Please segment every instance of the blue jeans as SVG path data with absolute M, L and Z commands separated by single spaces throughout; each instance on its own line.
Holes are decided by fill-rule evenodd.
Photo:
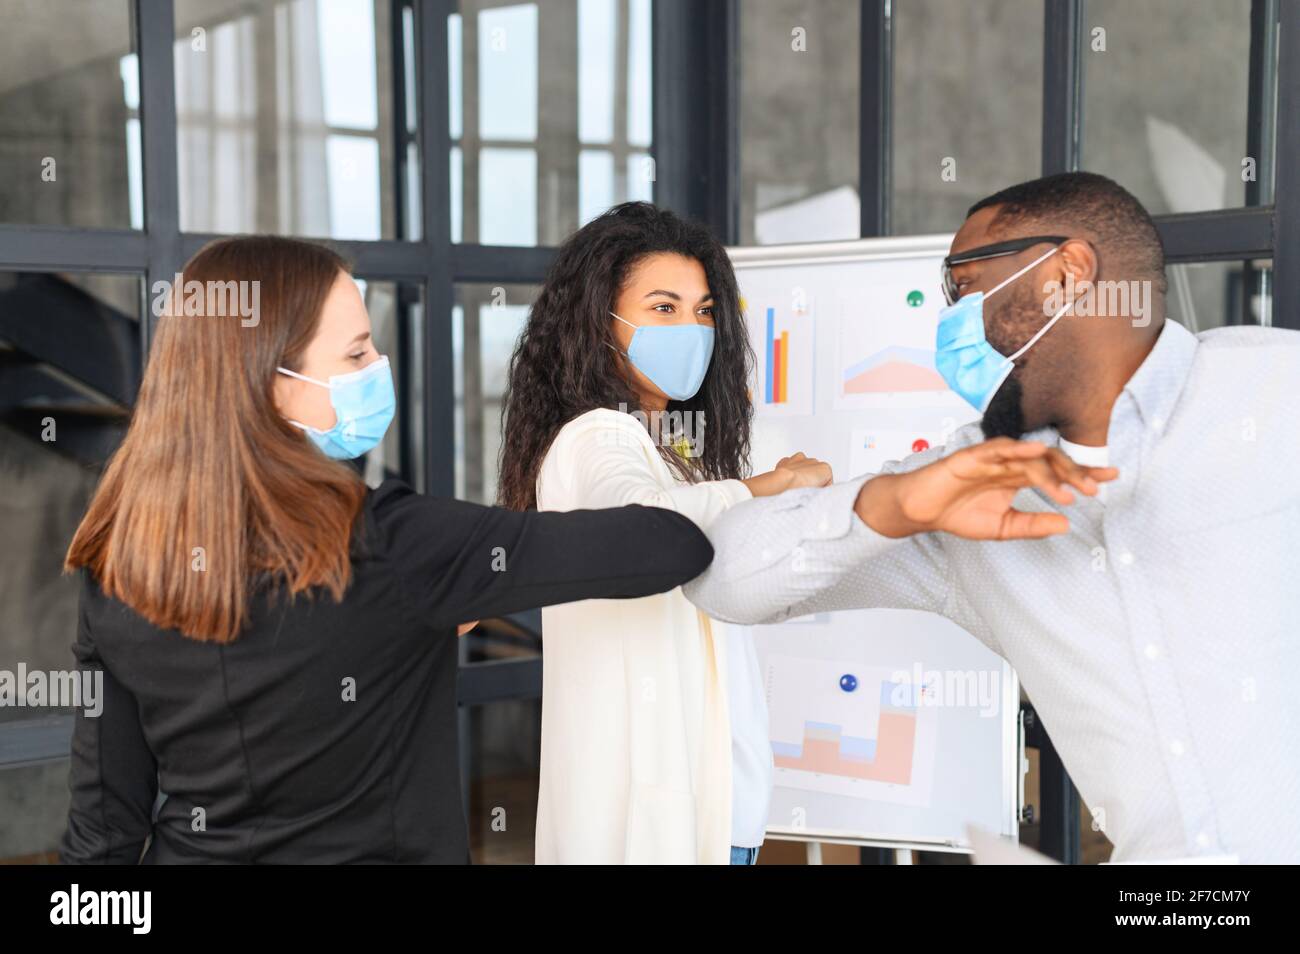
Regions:
M 748 848 L 731 846 L 730 865 L 755 865 L 759 849 L 755 847 Z

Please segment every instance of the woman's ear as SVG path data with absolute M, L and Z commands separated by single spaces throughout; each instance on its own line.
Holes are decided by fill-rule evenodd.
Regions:
M 297 387 L 304 383 L 285 375 L 277 372 L 272 387 L 272 399 L 277 412 L 283 417 L 296 419 L 291 410 L 296 403 L 295 399 L 298 393 Z

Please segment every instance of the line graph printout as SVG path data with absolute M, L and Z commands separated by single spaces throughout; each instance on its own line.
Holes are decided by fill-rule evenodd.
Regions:
M 842 410 L 899 407 L 959 408 L 960 398 L 951 392 L 935 366 L 935 337 L 941 298 L 936 292 L 923 292 L 935 283 L 901 264 L 896 273 L 889 276 L 868 295 L 839 297 L 835 375 L 835 407 Z
M 774 655 L 768 658 L 765 674 L 776 785 L 887 802 L 922 806 L 930 804 L 937 738 L 935 712 L 923 704 L 923 694 L 933 688 L 914 684 L 888 669 L 849 661 Z

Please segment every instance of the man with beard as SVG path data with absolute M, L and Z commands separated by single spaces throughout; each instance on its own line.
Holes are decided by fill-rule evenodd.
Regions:
M 1122 860 L 1231 854 L 1246 862 L 1300 862 L 1300 816 L 1293 808 L 1300 782 L 1300 706 L 1292 684 L 1300 671 L 1300 594 L 1288 562 L 1300 535 L 1300 419 L 1293 407 L 1300 376 L 1300 332 L 1232 326 L 1195 335 L 1164 315 L 1164 261 L 1158 233 L 1146 211 L 1128 192 L 1103 176 L 1070 172 L 1014 186 L 976 204 L 957 234 L 943 272 L 948 301 L 937 332 L 936 365 L 950 386 L 985 415 L 947 443 L 848 482 L 743 503 L 710 526 L 716 559 L 685 593 L 711 616 L 740 623 L 769 623 L 842 608 L 889 607 L 928 610 L 952 619 L 1014 665 L 1084 798 Z

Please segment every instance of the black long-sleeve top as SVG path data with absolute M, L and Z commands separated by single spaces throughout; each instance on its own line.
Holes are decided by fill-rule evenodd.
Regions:
M 326 593 L 291 600 L 267 586 L 254 589 L 249 626 L 230 644 L 204 643 L 153 626 L 120 602 L 104 595 L 84 569 L 75 655 L 82 673 L 103 672 L 102 712 L 96 717 L 77 711 L 71 756 L 71 807 L 60 859 L 67 863 L 306 862 L 468 862 L 468 840 L 460 786 L 456 718 L 456 624 L 540 606 L 591 598 L 634 598 L 668 590 L 698 575 L 713 557 L 709 542 L 690 520 L 668 510 L 637 506 L 563 513 L 517 512 L 420 495 L 394 480 L 368 494 L 353 556 L 353 581 L 340 604 Z M 155 820 L 151 815 L 159 787 L 166 795 Z

